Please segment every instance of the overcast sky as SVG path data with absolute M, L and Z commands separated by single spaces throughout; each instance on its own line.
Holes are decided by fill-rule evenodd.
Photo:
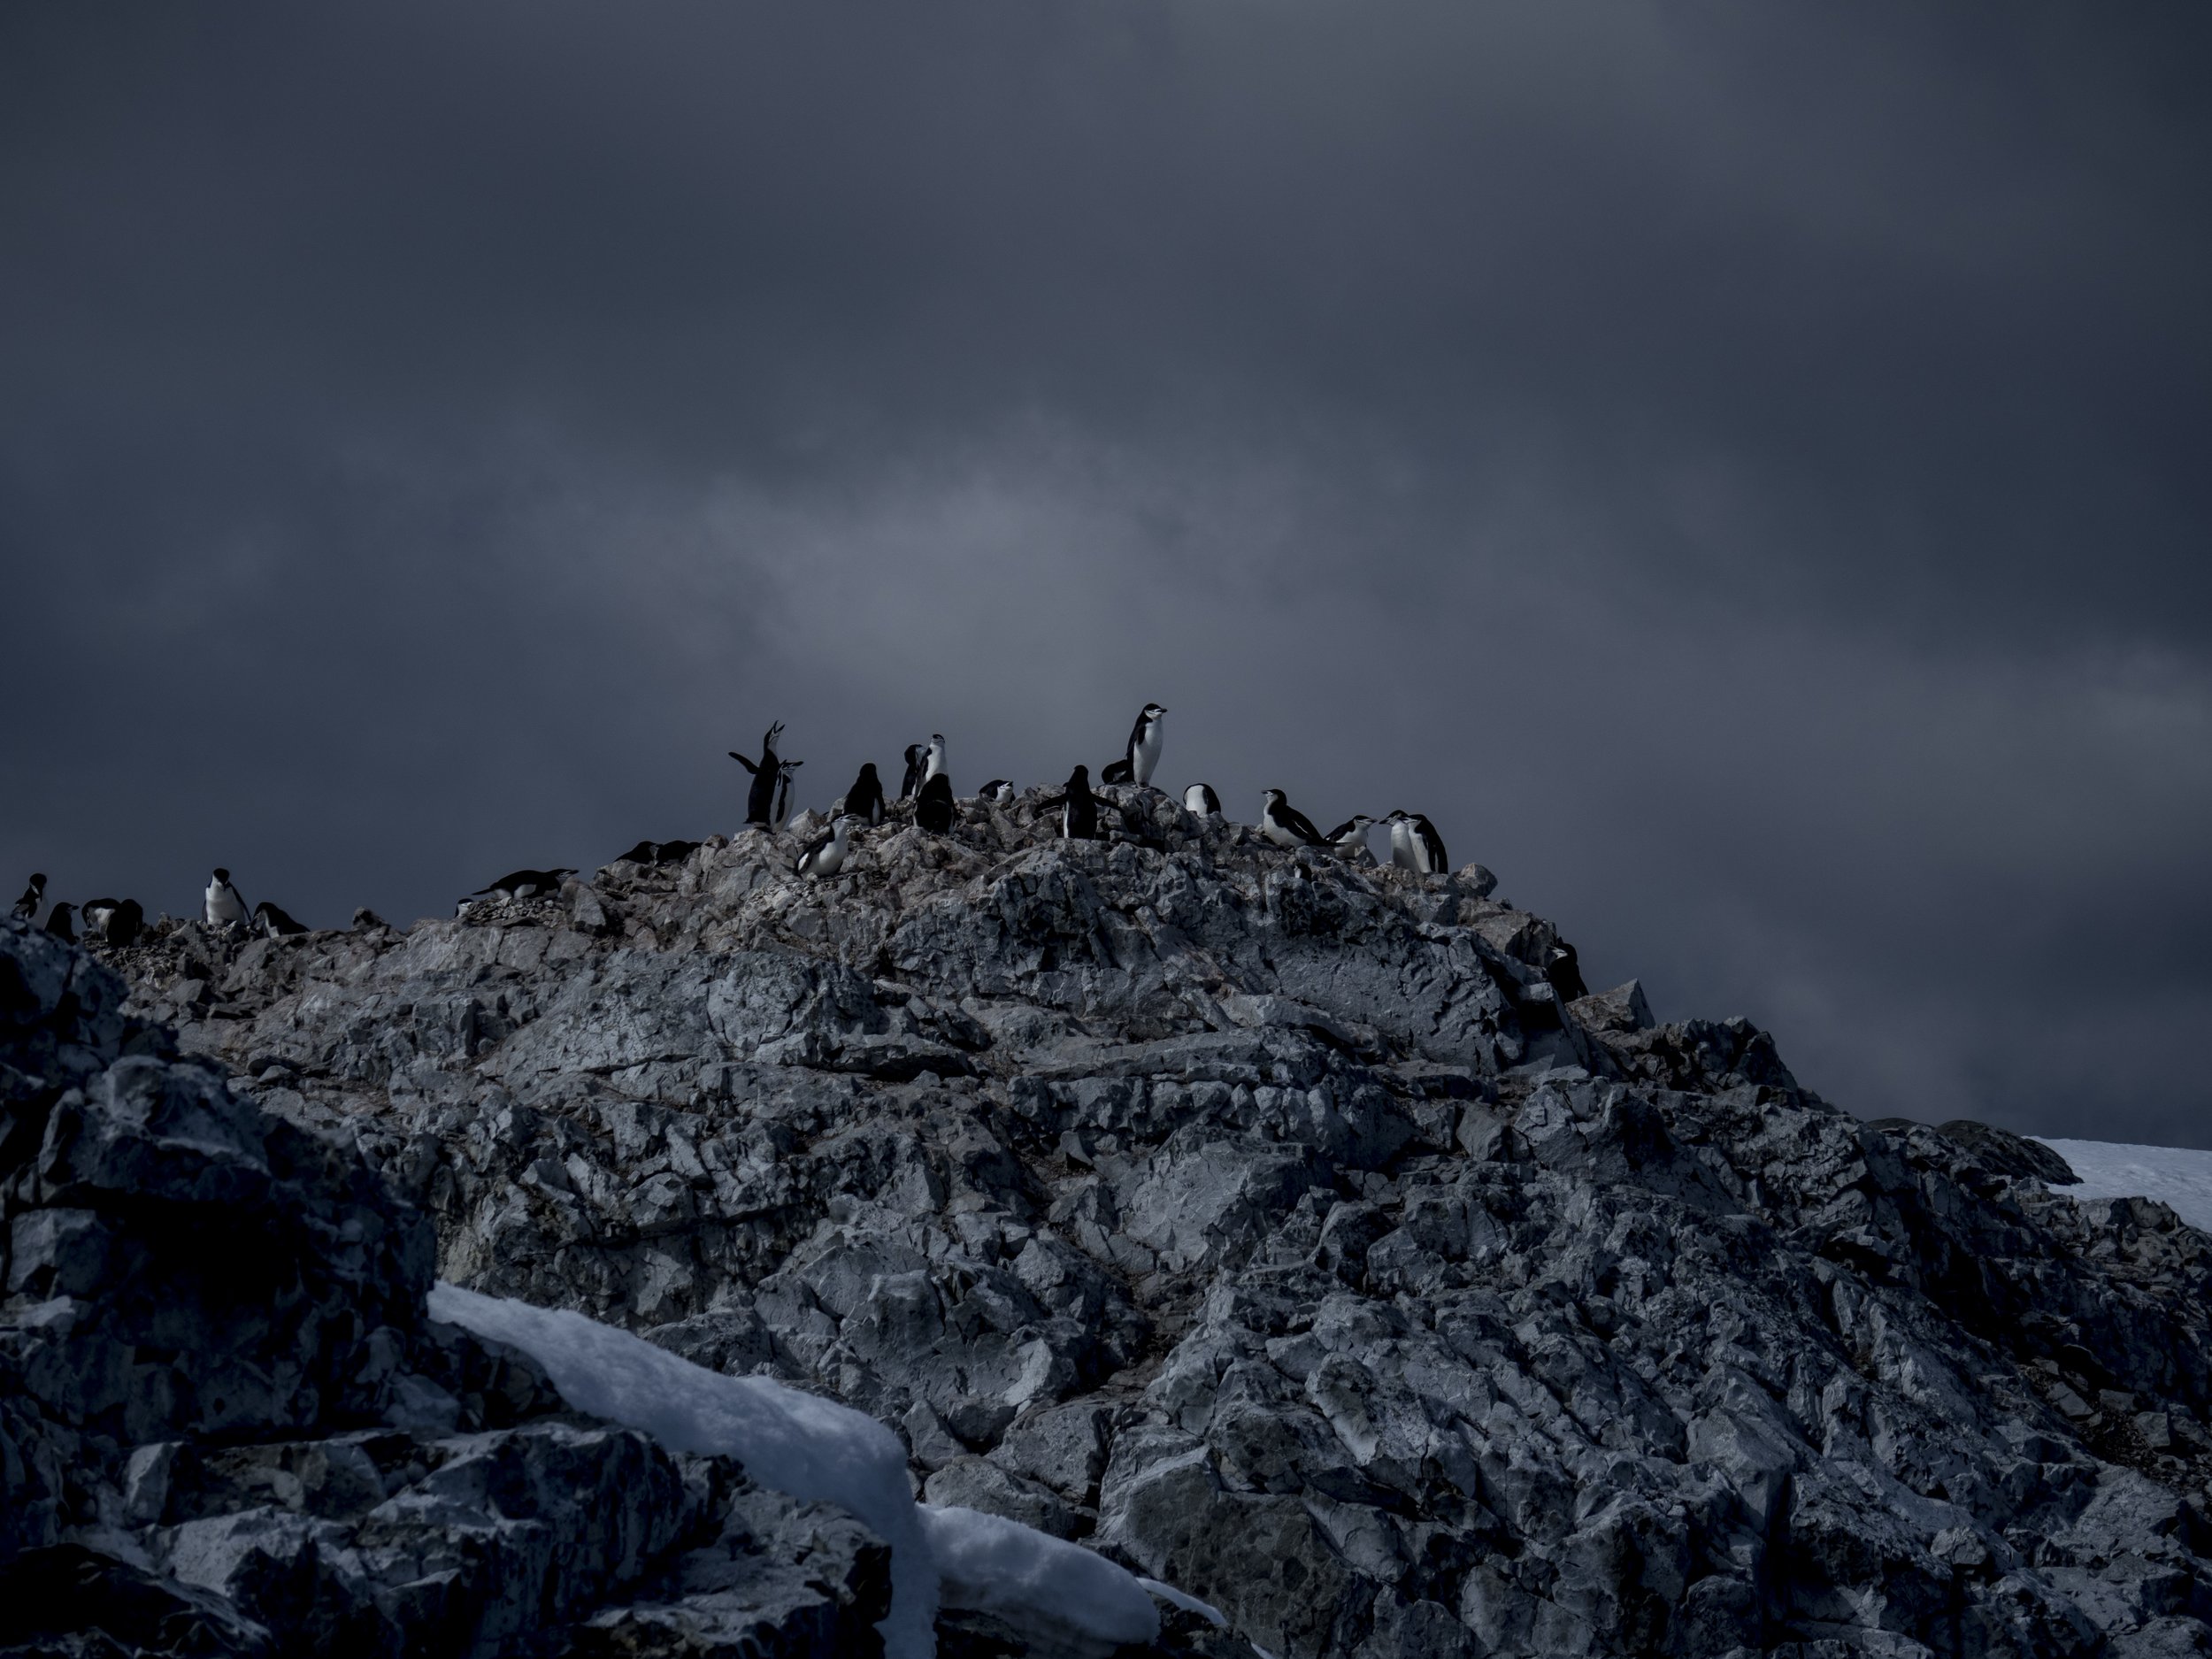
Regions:
M 1972 1116 L 2042 1133 L 2212 1146 L 2212 42 L 2201 8 L 1298 4 L 568 4 L 12 6 L 0 12 L 0 870 L 186 913 L 214 863 L 314 925 L 426 915 L 511 866 L 599 864 L 634 841 L 734 828 L 746 779 L 725 756 L 780 717 L 813 803 L 941 729 L 964 792 L 993 773 L 1035 782 L 1112 757 L 1146 698 L 1172 709 L 1163 783 L 1210 780 L 1242 818 L 1273 784 L 1319 821 L 1409 807 L 1577 941 L 1594 985 L 1640 976 L 1662 1018 L 1748 1014 L 1812 1087 L 1864 1115 Z

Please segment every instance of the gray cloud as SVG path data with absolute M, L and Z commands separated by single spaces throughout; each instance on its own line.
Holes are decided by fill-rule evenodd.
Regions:
M 657 10 L 651 20 L 539 5 L 9 17 L 0 49 L 0 535 L 11 596 L 0 858 L 181 910 L 215 861 L 310 918 L 437 912 L 493 871 L 729 826 L 740 793 L 725 750 L 783 717 L 820 799 L 931 728 L 953 736 L 956 776 L 1046 779 L 1107 757 L 1146 696 L 1174 709 L 1169 773 L 1212 780 L 1241 814 L 1272 783 L 1325 815 L 1416 806 L 1575 938 L 1596 976 L 1644 976 L 1664 1015 L 1743 1011 L 1773 1026 L 1805 1079 L 1857 1110 L 1978 1115 L 2042 1130 L 2208 1143 L 2192 1041 L 2212 1009 L 2200 849 L 2212 829 L 2207 267 L 2201 27 L 1872 9 L 1818 19 L 1750 8 L 1204 7 Z

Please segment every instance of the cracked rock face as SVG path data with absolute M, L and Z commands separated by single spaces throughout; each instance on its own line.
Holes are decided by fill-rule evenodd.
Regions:
M 1863 1123 L 1798 1086 L 1765 1035 L 1740 1020 L 1659 1025 L 1634 986 L 1569 1001 L 1548 979 L 1556 931 L 1496 898 L 1487 871 L 1438 879 L 1278 851 L 1148 791 L 1122 790 L 1108 842 L 1061 843 L 1036 794 L 1004 809 L 963 802 L 953 836 L 863 830 L 838 878 L 800 882 L 789 859 L 811 826 L 710 840 L 676 865 L 618 864 L 555 895 L 416 926 L 242 942 L 181 924 L 115 954 L 131 1000 L 96 999 L 104 1060 L 55 1064 L 126 1126 L 65 1148 L 13 1219 L 19 1326 L 128 1248 L 77 1219 L 124 1170 L 210 1203 L 247 1202 L 312 1158 L 234 1142 L 211 1071 L 125 1054 L 134 1018 L 165 1022 L 262 1109 L 262 1147 L 354 1144 L 435 1230 L 383 1217 L 342 1254 L 371 1303 L 411 1273 L 588 1313 L 721 1370 L 772 1371 L 897 1425 L 926 1494 L 1079 1539 L 1222 1609 L 1236 1640 L 1190 1618 L 1190 1649 L 1280 1654 L 2182 1654 L 2212 1647 L 2209 1241 L 2152 1202 L 2070 1201 L 2048 1152 L 1986 1126 Z M 327 1417 L 373 1368 L 301 1359 L 226 1409 L 267 1414 L 307 1389 Z M 579 1650 L 629 1652 L 661 1616 L 643 1592 Z M 232 1512 L 199 1550 L 214 1588 L 257 1533 Z M 465 1400 L 433 1481 L 485 1432 Z M 410 1346 L 380 1377 L 449 1378 Z M 948 1651 L 1018 1641 L 978 1625 L 948 1632 Z
M 342 1144 L 263 1111 L 204 1059 L 180 1056 L 171 1034 L 126 1012 L 124 982 L 73 946 L 12 921 L 0 926 L 0 1653 L 11 1655 L 486 1655 L 524 1652 L 837 1654 L 871 1651 L 891 1585 L 885 1548 L 848 1517 L 758 1489 L 727 1459 L 673 1455 L 642 1433 L 573 1417 L 529 1358 L 424 1317 L 435 1244 L 430 1222 Z

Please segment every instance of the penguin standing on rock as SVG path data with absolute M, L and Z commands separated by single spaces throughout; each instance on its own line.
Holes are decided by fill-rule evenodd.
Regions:
M 1448 872 L 1448 862 L 1444 844 L 1435 827 L 1423 814 L 1409 814 L 1411 836 L 1422 874 L 1443 874 Z
M 267 937 L 272 938 L 304 934 L 308 929 L 272 902 L 265 900 L 255 906 L 253 913 L 254 918 Z
M 995 779 L 984 784 L 979 792 L 979 798 L 994 805 L 1003 807 L 1013 805 L 1016 791 L 1009 780 Z
M 781 763 L 774 749 L 784 730 L 783 722 L 774 722 L 763 737 L 761 759 L 757 763 L 736 751 L 728 751 L 729 757 L 741 764 L 751 775 L 745 824 L 772 826 L 779 781 L 782 779 Z
M 1102 769 L 1101 782 L 1110 784 L 1133 784 L 1148 787 L 1164 748 L 1164 717 L 1167 710 L 1156 703 L 1148 703 L 1141 710 L 1132 730 L 1123 759 Z
M 910 743 L 904 750 L 905 769 L 899 797 L 902 801 L 914 798 L 926 774 L 927 753 L 926 746 Z
M 104 936 L 109 921 L 117 908 L 118 902 L 111 897 L 101 897 L 84 902 L 77 907 L 78 920 L 85 926 L 88 936 Z
M 927 833 L 937 835 L 949 833 L 954 818 L 954 795 L 949 774 L 941 771 L 933 771 L 926 778 L 916 798 L 915 822 Z M 942 747 L 941 739 L 933 749 Z
M 1216 793 L 1208 784 L 1199 783 L 1188 787 L 1184 795 L 1184 804 L 1187 810 L 1202 818 L 1219 818 L 1222 814 L 1221 802 Z
M 925 784 L 932 779 L 948 774 L 947 743 L 942 733 L 933 733 L 927 749 L 926 764 L 922 780 Z
M 104 919 L 102 929 L 106 943 L 113 947 L 127 947 L 136 941 L 144 926 L 143 907 L 136 901 L 127 898 L 116 902 Z
M 12 913 L 16 919 L 30 921 L 35 918 L 42 902 L 42 897 L 47 883 L 47 877 L 42 872 L 32 875 L 25 891 L 13 906 Z
M 841 870 L 849 852 L 849 837 L 852 830 L 863 821 L 857 815 L 847 811 L 838 816 L 829 829 L 809 844 L 795 861 L 795 870 L 802 878 L 818 879 L 834 875 Z
M 248 920 L 249 911 L 241 895 L 232 882 L 227 869 L 216 867 L 204 894 L 204 918 L 209 926 L 240 926 Z
M 1079 764 L 1073 770 L 1067 782 L 1061 803 L 1062 811 L 1061 833 L 1064 839 L 1098 840 L 1098 801 L 1090 787 L 1087 767 Z
M 1386 820 L 1391 832 L 1392 862 L 1395 866 L 1418 873 L 1432 874 L 1447 872 L 1448 867 L 1445 847 L 1432 824 L 1423 816 L 1394 809 Z
M 73 921 L 73 906 L 65 901 L 54 905 L 47 919 L 45 932 L 62 940 L 75 942 L 75 934 Z
M 778 761 L 778 798 L 771 822 L 772 828 L 781 829 L 788 821 L 790 787 L 793 775 L 803 761 Z
M 1288 804 L 1285 792 L 1276 787 L 1264 790 L 1261 826 L 1263 835 L 1279 846 L 1293 851 L 1301 847 L 1330 847 L 1330 842 L 1323 837 L 1309 818 Z
M 843 812 L 856 817 L 870 827 L 879 826 L 883 822 L 885 812 L 884 793 L 873 763 L 865 763 L 861 767 L 856 780 L 844 798 Z

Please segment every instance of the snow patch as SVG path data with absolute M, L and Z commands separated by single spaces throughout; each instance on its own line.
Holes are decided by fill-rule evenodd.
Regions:
M 733 1456 L 759 1483 L 803 1501 L 828 1501 L 852 1512 L 891 1547 L 893 1605 L 880 1626 L 887 1659 L 931 1659 L 941 1592 L 962 1605 L 988 1608 L 1017 1622 L 1113 1645 L 1152 1640 L 1159 1631 L 1158 1611 L 1136 1578 L 1094 1552 L 1001 1518 L 962 1509 L 927 1509 L 911 1499 L 903 1444 L 889 1428 L 862 1412 L 762 1377 L 730 1377 L 706 1370 L 639 1338 L 571 1311 L 541 1309 L 440 1283 L 427 1298 L 430 1317 L 522 1350 L 540 1363 L 571 1409 L 645 1432 L 673 1451 Z
M 2212 1151 L 2035 1137 L 2061 1155 L 2081 1179 L 2079 1185 L 2052 1188 L 2077 1200 L 2146 1196 L 2168 1205 L 2188 1225 L 2212 1233 Z
M 1159 1635 L 1161 1619 L 1149 1594 L 1133 1576 L 1092 1551 L 1000 1517 L 956 1506 L 923 1506 L 918 1512 L 943 1580 L 941 1594 L 946 1605 L 983 1608 L 1033 1629 L 1041 1622 L 1111 1645 L 1148 1643 Z

